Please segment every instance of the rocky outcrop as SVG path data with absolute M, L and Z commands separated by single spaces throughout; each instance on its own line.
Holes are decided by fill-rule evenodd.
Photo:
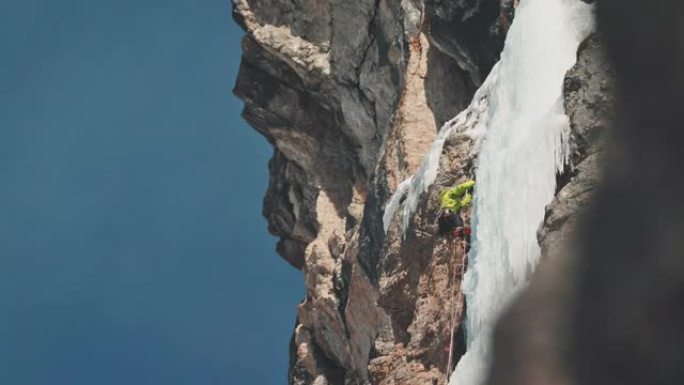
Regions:
M 424 206 L 416 217 L 420 222 L 410 236 L 424 239 L 406 243 L 396 228 L 386 236 L 382 227 L 383 205 L 400 182 L 415 171 L 440 126 L 466 106 L 478 84 L 476 80 L 486 74 L 497 59 L 505 29 L 501 28 L 498 1 L 466 2 L 448 6 L 441 2 L 401 1 L 280 1 L 260 2 L 243 0 L 234 2 L 234 16 L 247 32 L 243 45 L 244 56 L 235 91 L 245 102 L 244 118 L 273 144 L 276 151 L 270 164 L 271 180 L 263 208 L 271 233 L 280 237 L 277 250 L 288 262 L 304 271 L 308 297 L 298 308 L 298 324 L 293 337 L 290 382 L 294 384 L 379 383 L 406 383 L 407 378 L 443 379 L 446 363 L 445 340 L 449 333 L 450 315 L 442 310 L 463 306 L 457 298 L 458 282 L 453 282 L 453 269 L 464 257 L 447 245 L 432 245 L 434 207 Z M 443 27 L 444 23 L 459 26 L 463 32 L 477 29 L 477 38 L 464 42 Z M 450 168 L 462 170 L 466 161 L 454 150 L 445 161 L 454 163 Z M 463 177 L 461 170 L 444 177 L 443 186 Z M 469 145 L 465 139 L 457 147 Z
M 593 34 L 579 47 L 577 63 L 566 76 L 564 84 L 565 110 L 570 121 L 572 153 L 569 164 L 564 173 L 559 176 L 557 183 L 558 192 L 556 198 L 547 208 L 546 218 L 539 234 L 539 240 L 544 255 L 549 255 L 565 247 L 564 239 L 568 238 L 575 222 L 582 209 L 589 203 L 592 192 L 599 182 L 600 164 L 605 161 L 605 137 L 614 119 L 615 76 L 611 66 L 607 59 L 602 40 L 598 34 Z
M 515 11 L 516 0 L 352 0 L 234 0 L 234 17 L 245 30 L 242 64 L 234 92 L 245 102 L 243 117 L 275 147 L 270 165 L 270 183 L 263 206 L 270 232 L 279 238 L 277 252 L 292 265 L 303 271 L 308 294 L 297 310 L 297 323 L 291 343 L 290 384 L 385 384 L 437 384 L 445 381 L 450 353 L 453 367 L 466 348 L 460 323 L 466 311 L 460 284 L 466 261 L 463 245 L 434 237 L 438 191 L 466 179 L 473 171 L 473 139 L 460 132 L 446 140 L 436 181 L 421 198 L 405 234 L 397 217 L 383 229 L 383 216 L 386 203 L 402 181 L 415 172 L 441 126 L 465 108 L 497 59 Z M 539 238 L 546 251 L 561 243 L 595 181 L 597 160 L 601 157 L 595 134 L 606 124 L 602 113 L 610 101 L 598 99 L 611 88 L 607 79 L 604 89 L 596 89 L 596 79 L 605 79 L 604 68 L 597 54 L 600 41 L 592 39 L 583 47 L 579 63 L 566 82 L 566 105 L 572 122 L 575 145 L 574 167 L 559 179 L 562 187 L 548 214 Z
M 445 380 L 452 329 L 457 329 L 464 313 L 464 300 L 460 290 L 460 286 L 466 262 L 463 245 L 435 237 L 436 231 L 435 221 L 439 191 L 464 181 L 472 165 L 469 151 L 474 141 L 466 135 L 459 135 L 449 139 L 440 160 L 442 171 L 411 219 L 408 232 L 404 235 L 397 217 L 391 224 L 378 266 L 379 274 L 379 293 L 378 304 L 389 316 L 391 334 L 380 335 L 376 342 L 376 357 L 370 361 L 370 373 L 374 383 L 391 385 L 411 383 L 439 383 Z M 453 346 L 454 354 L 459 358 L 465 349 L 462 333 Z
M 514 8 L 519 0 L 506 0 L 496 1 L 476 0 L 472 1 L 428 0 L 426 4 L 426 17 L 429 21 L 429 30 L 432 42 L 443 52 L 458 62 L 460 67 L 468 71 L 471 82 L 479 86 L 497 60 L 502 49 L 505 36 L 514 15 Z

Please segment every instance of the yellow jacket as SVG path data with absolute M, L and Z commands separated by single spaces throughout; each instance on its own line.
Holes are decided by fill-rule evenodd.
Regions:
M 440 204 L 442 209 L 447 209 L 453 212 L 457 212 L 464 208 L 466 208 L 472 203 L 472 195 L 467 192 L 470 189 L 475 185 L 475 181 L 469 180 L 455 187 L 442 191 L 440 195 Z

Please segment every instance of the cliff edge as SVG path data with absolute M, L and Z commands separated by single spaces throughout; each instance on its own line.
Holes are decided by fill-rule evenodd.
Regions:
M 289 383 L 293 385 L 412 384 L 442 384 L 465 351 L 464 329 L 460 326 L 467 310 L 460 286 L 467 259 L 462 247 L 436 236 L 435 218 L 439 191 L 476 175 L 477 140 L 459 131 L 445 139 L 434 183 L 421 195 L 407 224 L 386 213 L 386 206 L 403 181 L 415 174 L 442 126 L 466 109 L 498 60 L 518 2 L 514 0 L 449 1 L 445 0 L 233 0 L 233 16 L 245 31 L 242 62 L 234 92 L 246 103 L 242 117 L 275 147 L 269 166 L 270 182 L 263 209 L 271 233 L 279 238 L 277 252 L 295 268 L 302 270 L 307 288 L 306 297 L 297 309 L 297 322 L 291 344 Z M 612 118 L 612 72 L 602 53 L 600 36 L 594 34 L 581 45 L 576 66 L 565 77 L 564 107 L 570 121 L 572 152 L 571 161 L 557 179 L 557 193 L 538 232 L 543 257 L 536 279 L 553 281 L 569 264 L 559 251 L 571 235 L 576 216 L 587 203 L 598 180 L 605 130 Z M 545 345 L 523 352 L 548 358 L 545 375 L 563 377 L 557 358 L 544 355 Z M 530 383 L 545 383 L 527 372 L 519 375 Z M 538 313 L 551 326 L 558 314 Z

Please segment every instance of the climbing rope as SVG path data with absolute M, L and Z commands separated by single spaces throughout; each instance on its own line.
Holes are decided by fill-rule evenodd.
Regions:
M 451 307 L 452 313 L 450 319 L 450 341 L 449 345 L 447 366 L 445 372 L 446 376 L 446 380 L 445 384 L 448 384 L 452 365 L 453 355 L 454 332 L 455 328 L 455 317 L 456 311 L 455 307 L 456 305 L 454 299 L 454 289 L 456 277 L 457 267 L 455 263 L 452 263 L 453 267 L 453 276 L 451 282 L 450 289 L 451 297 Z M 455 262 L 457 254 L 458 248 L 454 248 L 454 256 L 452 261 Z
M 454 338 L 457 317 L 456 304 L 456 296 L 454 295 L 455 284 L 457 276 L 457 267 L 455 263 L 452 263 L 454 267 L 453 270 L 453 276 L 451 281 L 450 290 L 452 294 L 452 313 L 450 323 L 450 337 L 448 361 L 445 373 L 446 373 L 446 380 L 445 384 L 448 385 L 449 379 L 451 374 L 451 370 L 453 362 Z M 462 241 L 463 257 L 461 263 L 461 281 L 464 275 L 467 255 L 466 254 L 467 244 L 466 246 L 465 233 Z M 454 248 L 454 255 L 453 260 L 455 261 L 457 258 L 459 247 Z M 463 294 L 460 290 L 457 298 L 462 299 Z M 457 244 L 461 244 L 457 238 Z

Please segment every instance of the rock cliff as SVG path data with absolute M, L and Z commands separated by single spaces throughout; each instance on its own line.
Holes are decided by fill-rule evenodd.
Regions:
M 498 59 L 518 1 L 514 0 L 233 0 L 233 16 L 245 31 L 242 63 L 234 92 L 245 101 L 243 117 L 275 147 L 270 165 L 270 183 L 263 205 L 270 232 L 279 238 L 277 252 L 294 267 L 303 271 L 308 294 L 297 309 L 297 322 L 292 339 L 289 381 L 292 385 L 411 384 L 443 384 L 446 378 L 450 353 L 453 367 L 465 350 L 462 320 L 466 310 L 459 284 L 467 262 L 462 245 L 435 237 L 438 191 L 476 175 L 472 137 L 459 133 L 447 138 L 439 160 L 439 170 L 434 184 L 421 196 L 405 234 L 397 217 L 384 223 L 385 206 L 402 181 L 415 173 L 442 125 L 465 109 Z M 595 34 L 581 46 L 578 63 L 565 80 L 565 106 L 571 122 L 574 151 L 571 164 L 558 179 L 558 192 L 539 231 L 539 240 L 546 257 L 540 269 L 542 278 L 561 274 L 566 259 L 555 256 L 570 235 L 577 212 L 585 205 L 597 180 L 602 153 L 602 132 L 611 119 L 612 71 L 602 56 L 601 41 Z M 551 356 L 547 375 L 562 376 L 555 360 Z M 559 317 L 541 312 L 539 317 Z

